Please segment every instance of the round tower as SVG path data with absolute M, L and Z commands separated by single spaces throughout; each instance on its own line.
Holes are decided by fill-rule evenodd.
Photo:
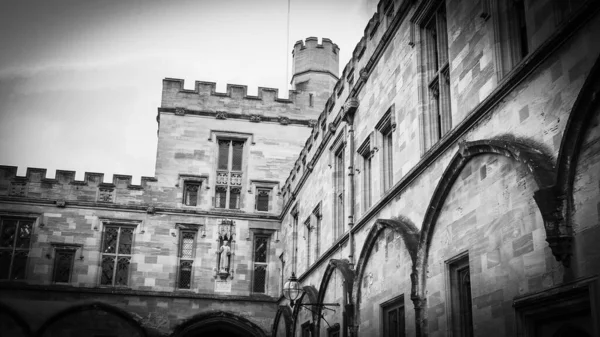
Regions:
M 294 90 L 305 92 L 312 94 L 314 101 L 312 105 L 323 107 L 326 101 L 329 97 L 338 79 L 339 73 L 339 47 L 329 39 L 325 38 L 322 39 L 322 44 L 318 44 L 318 39 L 315 37 L 310 37 L 303 41 L 297 41 L 292 52 L 293 58 L 292 78 L 291 83 Z

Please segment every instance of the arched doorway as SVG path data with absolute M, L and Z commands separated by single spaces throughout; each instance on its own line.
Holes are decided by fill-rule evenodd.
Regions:
M 208 336 L 231 337 L 265 337 L 266 335 L 260 327 L 247 319 L 225 312 L 212 312 L 197 315 L 189 319 L 179 326 L 175 331 L 174 336 L 181 337 L 199 337 Z

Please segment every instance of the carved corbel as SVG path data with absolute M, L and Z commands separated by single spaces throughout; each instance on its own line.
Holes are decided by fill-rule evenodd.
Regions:
M 185 108 L 179 107 L 178 106 L 175 110 L 175 115 L 180 116 L 184 116 L 185 114 Z
M 546 239 L 556 260 L 560 262 L 566 267 L 570 267 L 570 258 L 572 254 L 572 242 L 573 238 L 571 232 L 566 224 L 564 213 L 566 209 L 566 196 L 554 186 L 543 188 L 534 193 L 534 198 L 542 215 L 546 234 Z
M 308 122 L 308 126 L 312 128 L 314 128 L 317 124 L 317 120 L 313 119 L 310 119 Z
M 357 109 L 359 105 L 359 102 L 357 98 L 351 97 L 344 103 L 343 110 L 344 112 L 343 117 L 347 124 L 353 124 L 355 114 Z
M 227 113 L 224 111 L 218 111 L 216 114 L 216 119 L 220 119 L 224 120 L 227 119 Z
M 60 199 L 60 200 L 55 201 L 56 206 L 60 208 L 62 208 L 66 207 L 66 201 L 64 199 Z
M 258 123 L 261 122 L 261 116 L 256 114 L 252 114 L 250 117 L 250 122 Z
M 337 129 L 337 126 L 332 122 L 333 123 L 329 123 L 329 132 L 333 134 L 335 134 Z

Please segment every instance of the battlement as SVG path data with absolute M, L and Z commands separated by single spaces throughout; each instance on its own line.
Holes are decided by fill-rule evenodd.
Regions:
M 191 110 L 212 112 L 225 111 L 232 114 L 251 115 L 259 112 L 266 117 L 287 117 L 313 119 L 321 112 L 323 106 L 310 106 L 309 94 L 290 89 L 288 98 L 280 98 L 278 88 L 259 87 L 256 96 L 248 95 L 247 85 L 231 84 L 226 84 L 226 92 L 216 92 L 216 82 L 196 81 L 193 90 L 184 89 L 184 79 L 164 78 L 163 84 L 161 108 L 182 108 Z
M 12 183 L 25 184 L 32 183 L 37 184 L 41 184 L 42 188 L 52 189 L 56 185 L 74 185 L 96 187 L 113 187 L 119 189 L 126 189 L 137 190 L 146 188 L 150 183 L 158 181 L 153 177 L 146 177 L 142 176 L 140 185 L 132 185 L 132 175 L 114 174 L 110 182 L 104 182 L 104 173 L 90 172 L 84 172 L 84 180 L 75 180 L 76 172 L 69 170 L 56 170 L 55 178 L 47 178 L 47 169 L 27 167 L 25 176 L 17 176 L 18 167 L 14 166 L 8 166 L 0 165 L 0 195 L 9 188 Z
M 330 39 L 326 38 L 322 38 L 322 43 L 318 44 L 318 37 L 309 37 L 304 40 L 306 41 L 298 40 L 295 44 L 292 53 L 295 57 L 299 53 L 307 50 L 318 49 L 323 49 L 324 52 L 331 52 L 338 55 L 339 49 L 337 44 L 333 43 Z

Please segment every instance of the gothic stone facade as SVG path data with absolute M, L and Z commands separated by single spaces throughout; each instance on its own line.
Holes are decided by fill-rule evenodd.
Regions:
M 217 93 L 213 83 L 196 82 L 194 90 L 184 90 L 182 80 L 165 79 L 158 117 L 158 147 L 155 178 L 142 177 L 141 185 L 132 185 L 130 176 L 116 175 L 107 183 L 99 173 L 86 173 L 83 181 L 74 180 L 75 172 L 59 171 L 49 180 L 44 169 L 29 168 L 25 177 L 17 176 L 15 167 L 0 167 L 1 266 L 0 329 L 16 336 L 65 336 L 88 335 L 135 336 L 183 336 L 219 332 L 253 336 L 598 336 L 599 331 L 600 209 L 600 5 L 597 1 L 509 0 L 383 0 L 341 74 L 337 74 L 337 46 L 327 39 L 299 41 L 294 47 L 294 88 L 288 99 L 279 99 L 275 89 L 259 88 L 258 96 L 248 96 L 244 86 L 228 85 L 226 93 Z M 283 282 L 294 272 L 305 290 L 293 308 L 281 294 Z

